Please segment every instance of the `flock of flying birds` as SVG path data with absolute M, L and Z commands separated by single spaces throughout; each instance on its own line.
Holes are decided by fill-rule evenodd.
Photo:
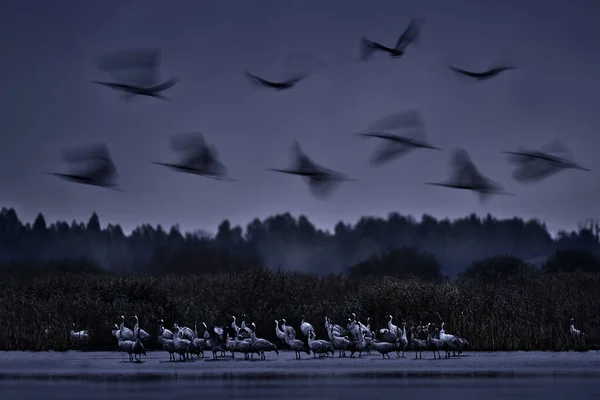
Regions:
M 167 100 L 163 93 L 177 83 L 177 78 L 159 83 L 160 50 L 137 50 L 119 52 L 101 57 L 99 61 L 100 69 L 111 74 L 115 81 L 92 81 L 97 84 L 123 92 L 123 100 L 129 100 L 137 96 L 144 96 Z M 370 161 L 371 166 L 378 166 L 418 149 L 441 150 L 427 141 L 422 117 L 418 111 L 408 109 L 383 117 L 356 134 L 360 136 L 380 139 L 382 145 L 373 155 Z M 172 149 L 180 155 L 177 162 L 153 162 L 179 172 L 189 173 L 213 179 L 232 181 L 214 146 L 207 142 L 200 132 L 173 135 L 171 143 Z M 575 162 L 564 145 L 556 141 L 537 149 L 522 149 L 505 152 L 514 166 L 513 178 L 522 183 L 531 183 L 547 178 L 562 170 L 571 169 L 590 171 Z M 96 144 L 64 152 L 64 159 L 71 167 L 71 173 L 49 173 L 72 182 L 99 186 L 116 190 L 121 190 L 117 182 L 118 174 L 106 144 Z M 341 182 L 354 180 L 339 172 L 326 168 L 312 160 L 302 149 L 298 142 L 294 141 L 292 148 L 292 165 L 288 168 L 271 168 L 267 170 L 303 177 L 314 197 L 327 198 Z M 453 151 L 451 157 L 452 174 L 449 180 L 427 184 L 471 191 L 478 194 L 482 203 L 493 194 L 513 195 L 503 190 L 502 186 L 483 175 L 474 164 L 465 150 L 460 148 Z M 321 61 L 307 55 L 296 54 L 289 57 L 286 67 L 303 61 L 308 63 L 302 68 L 298 66 L 283 80 L 270 80 L 249 72 L 244 73 L 250 81 L 260 86 L 277 91 L 289 90 L 319 70 L 324 65 Z M 360 61 L 367 61 L 377 52 L 387 53 L 393 59 L 403 57 L 410 45 L 418 43 L 423 21 L 414 17 L 392 48 L 364 37 L 360 40 Z M 479 81 L 491 79 L 506 71 L 513 70 L 514 66 L 504 65 L 476 73 L 450 65 L 450 69 L 463 76 Z

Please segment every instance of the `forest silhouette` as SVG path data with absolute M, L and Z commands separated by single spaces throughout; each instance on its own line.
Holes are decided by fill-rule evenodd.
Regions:
M 86 223 L 59 221 L 49 224 L 41 213 L 32 224 L 21 222 L 14 209 L 3 208 L 0 212 L 0 262 L 5 265 L 45 265 L 49 262 L 84 260 L 107 271 L 134 273 L 186 273 L 201 274 L 238 271 L 263 267 L 322 275 L 354 273 L 361 275 L 372 273 L 395 276 L 412 275 L 435 279 L 438 275 L 455 276 L 465 272 L 475 262 L 497 257 L 512 257 L 539 267 L 558 251 L 565 251 L 586 252 L 592 270 L 600 248 L 598 224 L 590 220 L 580 224 L 577 231 L 560 233 L 553 239 L 544 223 L 516 218 L 500 220 L 488 215 L 483 218 L 472 215 L 452 221 L 447 219 L 439 220 L 425 214 L 419 222 L 412 217 L 390 212 L 387 218 L 363 217 L 355 224 L 339 222 L 332 232 L 317 229 L 306 216 L 295 217 L 288 213 L 271 216 L 263 220 L 254 219 L 244 229 L 225 220 L 219 225 L 216 235 L 204 233 L 182 233 L 176 225 L 167 230 L 160 226 L 140 225 L 127 236 L 119 225 L 109 224 L 102 230 L 99 216 L 94 212 Z

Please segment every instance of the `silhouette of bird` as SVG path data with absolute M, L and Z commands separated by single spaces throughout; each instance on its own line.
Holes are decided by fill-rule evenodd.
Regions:
M 505 192 L 503 187 L 486 177 L 475 167 L 468 154 L 465 149 L 455 149 L 451 157 L 451 168 L 453 169 L 451 177 L 447 182 L 437 183 L 426 182 L 430 185 L 442 186 L 457 189 L 470 190 L 478 194 L 481 203 L 486 202 L 492 194 L 514 195 L 511 193 Z
M 213 179 L 233 181 L 233 179 L 227 177 L 227 168 L 219 159 L 219 154 L 214 146 L 207 143 L 202 133 L 198 132 L 192 132 L 172 136 L 171 148 L 180 154 L 180 160 L 178 163 L 152 162 L 152 163 L 168 167 L 176 171 L 198 175 Z
M 110 156 L 107 144 L 101 143 L 64 151 L 63 156 L 64 161 L 71 165 L 71 173 L 62 173 L 48 172 L 48 174 L 53 175 L 72 182 L 103 187 L 121 191 L 116 182 L 118 176 L 116 168 Z M 80 168 L 72 168 L 77 164 L 81 165 L 83 163 L 87 164 Z
M 289 55 L 284 66 L 284 72 L 285 78 L 277 81 L 269 80 L 252 73 L 245 71 L 245 75 L 251 82 L 261 86 L 270 88 L 279 91 L 293 88 L 297 84 L 301 81 L 314 74 L 324 66 L 324 62 L 316 57 L 301 53 L 296 53 Z
M 246 71 L 245 74 L 251 81 L 260 85 L 274 89 L 278 91 L 289 89 L 293 88 L 297 83 L 309 76 L 304 74 L 299 74 L 289 79 L 282 81 L 272 81 L 265 79 Z
M 137 50 L 127 50 L 111 53 L 100 57 L 98 61 L 98 66 L 100 70 L 107 72 L 113 76 L 116 82 L 111 82 L 95 80 L 91 82 L 105 86 L 124 92 L 123 99 L 128 100 L 138 95 L 153 97 L 168 100 L 170 99 L 160 94 L 175 85 L 179 79 L 172 79 L 163 83 L 157 84 L 159 80 L 159 68 L 161 61 L 161 51 L 157 49 L 139 49 Z
M 156 85 L 148 87 L 144 87 L 121 83 L 100 81 L 92 81 L 92 83 L 103 85 L 114 89 L 122 91 L 126 93 L 125 100 L 131 97 L 127 95 L 141 95 L 145 96 L 158 98 L 167 101 L 171 98 L 159 94 L 175 85 L 178 81 L 178 79 L 172 79 L 163 83 Z
M 356 135 L 366 137 L 373 137 L 385 140 L 385 142 L 373 155 L 370 161 L 371 166 L 376 166 L 381 165 L 392 159 L 406 154 L 418 148 L 440 150 L 441 149 L 432 145 L 427 142 L 424 126 L 420 113 L 414 110 L 393 113 L 377 121 Z M 404 129 L 411 129 L 403 135 L 390 133 L 392 131 Z
M 310 191 L 315 197 L 323 199 L 329 196 L 339 185 L 342 181 L 356 181 L 345 176 L 345 175 L 319 165 L 309 158 L 304 152 L 297 141 L 295 139 L 292 145 L 292 152 L 293 166 L 287 169 L 276 169 L 270 168 L 266 170 L 271 171 L 302 176 L 308 185 Z
M 470 71 L 455 67 L 451 65 L 448 67 L 457 73 L 474 79 L 480 81 L 492 78 L 496 76 L 505 71 L 516 69 L 515 67 L 511 66 L 503 66 L 493 67 L 485 71 L 481 72 L 476 72 Z
M 372 56 L 375 51 L 381 51 L 389 53 L 391 58 L 397 58 L 403 56 L 407 47 L 412 43 L 418 43 L 420 32 L 423 24 L 423 20 L 419 18 L 413 18 L 410 22 L 408 26 L 399 37 L 394 47 L 388 47 L 369 39 L 364 36 L 361 38 L 360 49 L 360 60 L 367 61 Z
M 512 175 L 515 180 L 524 183 L 531 183 L 543 180 L 563 170 L 572 169 L 587 171 L 591 171 L 581 166 L 573 161 L 569 152 L 565 146 L 559 141 L 555 141 L 541 147 L 540 150 L 524 149 L 517 151 L 506 151 L 502 152 L 509 155 L 509 162 L 516 166 Z

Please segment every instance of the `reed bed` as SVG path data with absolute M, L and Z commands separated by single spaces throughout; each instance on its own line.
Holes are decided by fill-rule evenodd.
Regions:
M 277 343 L 274 320 L 285 318 L 300 334 L 299 323 L 303 317 L 314 325 L 318 336 L 325 337 L 324 316 L 329 316 L 342 325 L 352 311 L 364 322 L 370 316 L 372 331 L 385 327 L 387 314 L 394 315 L 396 325 L 406 319 L 407 325 L 445 322 L 446 331 L 468 338 L 474 350 L 486 351 L 541 350 L 565 350 L 574 348 L 569 333 L 569 318 L 575 318 L 577 327 L 588 334 L 588 346 L 600 332 L 600 275 L 580 272 L 555 275 L 540 275 L 526 279 L 488 283 L 471 280 L 461 280 L 442 283 L 426 282 L 414 279 L 372 278 L 358 280 L 337 276 L 322 278 L 286 272 L 256 270 L 240 273 L 205 276 L 181 275 L 118 275 L 79 273 L 33 276 L 26 279 L 5 277 L 0 279 L 0 350 L 65 350 L 73 348 L 69 333 L 76 322 L 76 330 L 89 329 L 91 339 L 87 349 L 116 349 L 116 340 L 111 334 L 111 328 L 124 314 L 132 328 L 132 316 L 139 315 L 141 327 L 155 336 L 158 330 L 157 323 L 162 317 L 170 328 L 174 322 L 191 327 L 204 321 L 209 325 L 231 322 L 230 316 L 248 315 L 245 323 L 256 322 L 258 335 Z

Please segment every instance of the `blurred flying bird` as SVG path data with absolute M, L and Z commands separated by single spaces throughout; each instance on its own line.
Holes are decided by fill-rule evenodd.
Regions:
M 96 81 L 91 82 L 102 85 L 118 90 L 122 91 L 126 93 L 123 99 L 128 99 L 135 95 L 141 95 L 158 98 L 164 100 L 169 100 L 171 99 L 160 94 L 162 92 L 170 88 L 176 84 L 178 80 L 177 79 L 173 79 L 168 81 L 154 86 L 148 87 L 143 87 L 120 83 Z
M 485 71 L 481 72 L 474 72 L 455 67 L 450 65 L 449 68 L 456 72 L 460 74 L 474 79 L 480 81 L 492 78 L 496 76 L 505 71 L 516 69 L 515 67 L 511 66 L 503 66 L 493 67 Z
M 292 88 L 301 81 L 317 72 L 324 66 L 324 62 L 315 57 L 301 53 L 294 53 L 288 57 L 284 66 L 283 79 L 275 81 L 263 78 L 255 74 L 245 71 L 246 77 L 252 82 L 258 85 L 270 88 L 279 91 Z
M 441 150 L 426 141 L 426 135 L 423 122 L 420 113 L 414 109 L 409 111 L 402 111 L 393 113 L 377 121 L 356 135 L 366 137 L 375 137 L 386 141 L 373 155 L 370 161 L 371 166 L 376 166 L 381 165 L 394 158 L 399 157 L 419 148 L 428 149 Z M 408 129 L 403 135 L 390 133 L 390 132 Z
M 295 139 L 292 145 L 292 153 L 293 165 L 288 169 L 275 169 L 269 168 L 268 171 L 271 171 L 301 176 L 308 185 L 310 191 L 315 197 L 323 199 L 329 196 L 339 185 L 342 181 L 355 181 L 338 172 L 328 169 L 317 164 L 313 161 L 305 154 Z
M 56 176 L 72 182 L 97 186 L 122 191 L 116 182 L 118 175 L 114 164 L 109 154 L 107 144 L 101 143 L 64 151 L 63 158 L 66 163 L 70 164 L 72 173 L 68 174 L 49 172 L 48 174 Z M 77 164 L 80 168 L 72 168 Z
M 216 148 L 212 145 L 206 142 L 203 134 L 199 132 L 192 132 L 174 135 L 171 140 L 171 147 L 174 151 L 178 152 L 180 161 L 176 163 L 152 162 L 155 164 L 165 166 L 179 172 L 189 173 L 198 175 L 217 180 L 222 180 L 233 181 L 233 179 L 227 177 L 227 168 L 219 159 L 219 155 Z
M 466 190 L 470 190 L 478 194 L 481 203 L 485 203 L 493 194 L 514 195 L 511 193 L 505 192 L 503 187 L 486 177 L 475 167 L 468 154 L 465 149 L 457 149 L 453 151 L 451 158 L 451 164 L 452 172 L 451 177 L 447 182 L 439 183 L 433 183 L 427 182 L 426 184 Z
M 266 79 L 262 78 L 247 71 L 245 71 L 245 75 L 253 82 L 279 91 L 292 88 L 299 82 L 304 79 L 308 77 L 308 75 L 298 75 L 291 78 L 287 80 L 281 81 L 270 81 Z
M 419 18 L 413 18 L 406 29 L 399 37 L 394 47 L 393 48 L 385 46 L 369 39 L 364 36 L 361 38 L 360 49 L 360 60 L 367 61 L 372 56 L 375 51 L 381 51 L 389 53 L 391 58 L 397 58 L 403 56 L 409 44 L 414 43 L 419 43 L 420 32 L 423 24 L 423 20 Z
M 518 151 L 506 151 L 502 152 L 509 155 L 509 162 L 516 166 L 512 175 L 515 180 L 524 183 L 531 183 L 543 180 L 563 170 L 572 169 L 587 171 L 591 171 L 581 166 L 573 161 L 570 153 L 564 145 L 557 140 L 541 147 L 540 150 L 522 149 Z
M 99 57 L 98 62 L 99 69 L 112 75 L 114 82 L 100 81 L 96 80 L 92 82 L 125 92 L 123 99 L 128 100 L 137 95 L 142 95 L 159 98 L 165 100 L 170 99 L 159 94 L 177 84 L 178 79 L 172 79 L 162 83 L 158 83 L 160 79 L 159 69 L 161 61 L 161 51 L 158 49 L 139 49 L 137 50 L 126 50 L 112 53 Z

